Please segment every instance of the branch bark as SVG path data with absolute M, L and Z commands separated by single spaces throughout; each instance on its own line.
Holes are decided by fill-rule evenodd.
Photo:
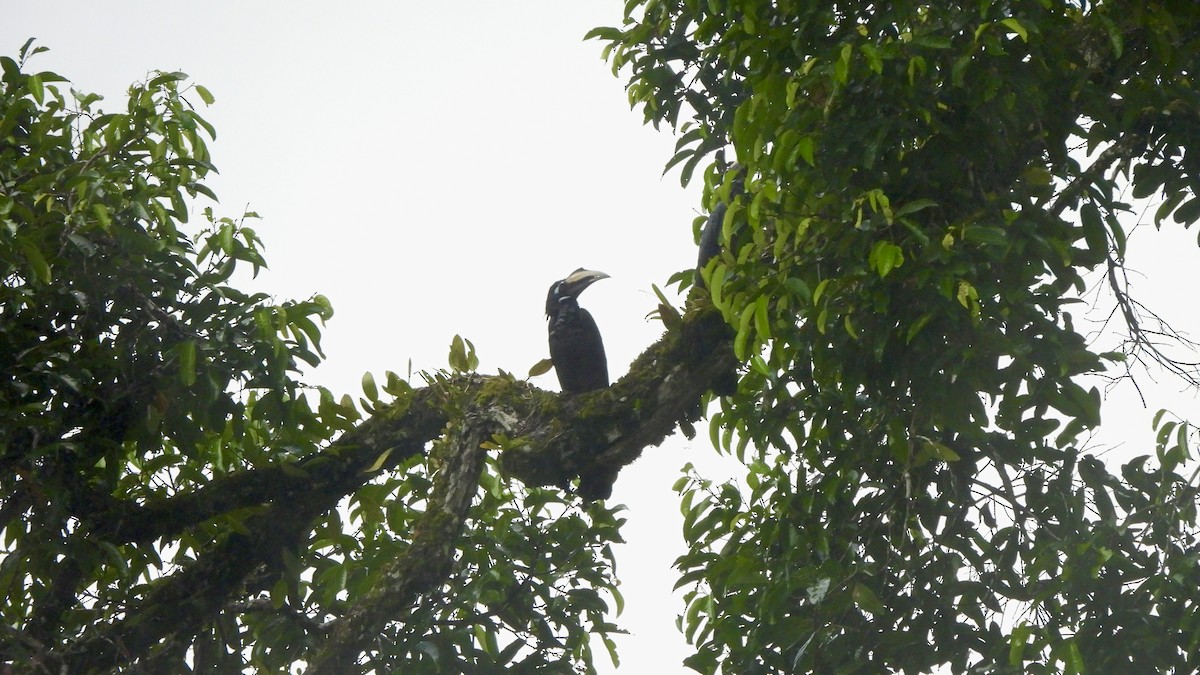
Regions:
M 410 457 L 424 452 L 425 444 L 440 433 L 448 418 L 440 404 L 442 392 L 433 388 L 417 390 L 405 408 L 394 406 L 348 431 L 322 451 L 297 463 L 258 468 L 216 479 L 193 492 L 180 494 L 141 504 L 120 502 L 87 518 L 84 536 L 98 538 L 116 544 L 145 543 L 177 535 L 191 527 L 225 513 L 258 505 L 296 500 L 300 496 L 322 495 L 340 498 L 363 483 L 362 471 L 373 464 L 382 450 L 393 449 L 381 470 L 390 470 Z
M 440 506 L 427 512 L 414 536 L 413 550 L 384 573 L 386 584 L 330 626 L 310 663 L 311 673 L 336 672 L 355 661 L 373 634 L 389 621 L 399 620 L 419 595 L 435 590 L 451 571 L 455 541 L 477 488 L 483 450 L 479 446 L 498 432 L 519 442 L 501 455 L 503 470 L 530 485 L 567 485 L 574 476 L 581 476 L 580 495 L 586 499 L 607 497 L 619 470 L 636 459 L 647 446 L 660 444 L 680 424 L 698 421 L 705 393 L 736 370 L 727 324 L 701 297 L 673 327 L 635 361 L 629 373 L 608 389 L 577 396 L 554 394 L 507 376 L 460 375 L 415 391 L 405 400 L 385 408 L 313 456 L 294 465 L 257 469 L 220 479 L 192 493 L 174 496 L 145 506 L 122 504 L 98 514 L 76 536 L 126 543 L 145 543 L 179 534 L 204 521 L 236 509 L 259 505 L 264 510 L 244 522 L 244 531 L 228 534 L 189 566 L 155 582 L 145 596 L 111 624 L 101 626 L 64 650 L 44 653 L 44 663 L 61 663 L 71 672 L 101 672 L 137 662 L 166 641 L 186 641 L 228 606 L 243 599 L 251 575 L 276 561 L 282 549 L 298 545 L 314 520 L 371 479 L 366 470 L 388 451 L 380 470 L 391 470 L 419 452 L 449 427 L 448 446 L 455 448 L 440 472 L 433 502 Z
M 311 675 L 332 675 L 348 672 L 384 625 L 401 617 L 420 595 L 434 590 L 451 573 L 457 540 L 478 487 L 484 452 L 481 446 L 498 428 L 486 410 L 468 412 L 455 422 L 441 456 L 442 465 L 434 479 L 436 486 L 428 507 L 415 527 L 412 544 L 406 552 L 383 570 L 379 584 L 348 613 L 330 625 L 323 648 L 310 662 L 307 672 Z

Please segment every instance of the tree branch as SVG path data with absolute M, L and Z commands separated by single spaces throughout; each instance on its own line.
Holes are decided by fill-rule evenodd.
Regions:
M 413 541 L 426 549 L 426 556 L 404 556 L 385 576 L 387 584 L 351 613 L 336 621 L 312 672 L 333 672 L 361 652 L 365 637 L 396 617 L 422 593 L 436 587 L 449 573 L 455 538 L 478 483 L 479 444 L 500 432 L 522 443 L 503 452 L 502 466 L 511 475 L 531 485 L 566 485 L 574 476 L 582 476 L 580 494 L 586 499 L 607 497 L 619 469 L 635 460 L 646 446 L 659 444 L 680 424 L 699 420 L 704 393 L 736 370 L 727 324 L 699 294 L 685 316 L 634 362 L 629 373 L 608 389 L 574 397 L 550 393 L 505 376 L 464 375 L 417 390 L 406 401 L 383 409 L 319 453 L 295 465 L 257 469 L 215 480 L 211 485 L 146 506 L 124 505 L 100 515 L 77 535 L 142 543 L 177 533 L 230 510 L 263 504 L 264 511 L 245 520 L 243 531 L 230 534 L 187 567 L 153 583 L 149 592 L 117 620 L 50 658 L 61 659 L 72 672 L 86 667 L 117 668 L 137 660 L 163 639 L 192 635 L 242 593 L 252 572 L 278 559 L 280 550 L 296 545 L 316 519 L 371 478 L 364 471 L 390 450 L 380 470 L 390 470 L 413 455 L 424 452 L 428 442 L 443 432 L 448 419 L 453 428 L 453 471 L 446 465 L 434 499 L 441 517 L 428 511 Z M 448 389 L 455 389 L 455 400 L 467 403 L 449 404 Z M 451 410 L 473 411 L 453 420 Z
M 729 331 L 716 312 L 699 300 L 674 333 L 668 332 L 635 361 L 629 373 L 605 392 L 592 397 L 575 397 L 561 410 L 558 396 L 526 385 L 518 394 L 514 413 L 522 423 L 504 431 L 532 437 L 520 458 L 506 459 L 506 468 L 530 485 L 560 485 L 594 463 L 589 456 L 602 452 L 601 463 L 624 466 L 635 459 L 644 447 L 660 443 L 681 419 L 693 423 L 699 415 L 688 415 L 712 382 L 733 372 L 737 365 L 727 344 Z M 295 464 L 258 468 L 220 478 L 192 492 L 170 496 L 146 503 L 110 502 L 87 517 L 81 535 L 117 544 L 140 544 L 175 535 L 223 513 L 316 493 L 346 494 L 364 482 L 360 472 L 388 448 L 393 450 L 380 470 L 386 471 L 425 451 L 425 444 L 437 436 L 448 419 L 438 402 L 444 395 L 436 386 L 416 390 L 406 407 L 387 408 L 337 439 L 327 449 Z M 603 402 L 586 425 L 580 424 L 581 406 L 602 397 Z M 551 423 L 552 416 L 567 414 L 565 429 Z M 636 400 L 643 408 L 637 411 L 626 410 L 628 400 Z M 476 376 L 475 390 L 480 392 L 488 378 Z
M 442 463 L 435 478 L 435 488 L 425 512 L 415 526 L 412 543 L 403 556 L 393 561 L 382 570 L 379 583 L 347 614 L 331 624 L 323 647 L 309 663 L 308 674 L 320 675 L 350 672 L 357 659 L 387 623 L 397 620 L 420 596 L 437 588 L 451 572 L 457 540 L 478 487 L 485 452 L 481 445 L 499 429 L 487 410 L 467 412 L 456 422 L 439 457 Z
M 384 450 L 392 449 L 383 468 L 392 468 L 405 458 L 424 451 L 425 444 L 441 431 L 445 415 L 435 403 L 442 393 L 432 388 L 421 391 L 402 411 L 387 410 L 339 438 L 327 450 L 295 466 L 262 469 L 232 476 L 217 486 L 163 502 L 184 505 L 179 517 L 167 510 L 147 510 L 147 514 L 163 514 L 158 521 L 144 514 L 142 524 L 163 536 L 158 528 L 181 529 L 223 512 L 233 504 L 245 506 L 267 504 L 265 511 L 247 519 L 242 532 L 235 532 L 199 556 L 193 564 L 172 575 L 157 580 L 143 600 L 130 609 L 123 619 L 99 629 L 90 637 L 68 648 L 62 656 L 72 672 L 83 671 L 83 665 L 110 664 L 115 667 L 128 662 L 172 634 L 191 635 L 242 590 L 246 579 L 258 567 L 276 561 L 282 549 L 292 546 L 310 529 L 312 520 L 336 506 L 340 499 L 365 483 L 373 474 L 363 473 Z M 96 536 L 95 530 L 78 536 Z M 248 492 L 257 485 L 262 493 Z
M 503 469 L 529 485 L 562 485 L 578 474 L 581 478 L 580 493 L 585 499 L 606 498 L 618 471 L 639 457 L 644 448 L 662 443 L 679 424 L 690 424 L 702 417 L 701 398 L 709 390 L 726 388 L 727 382 L 737 371 L 729 327 L 703 294 L 695 294 L 682 320 L 634 361 L 628 374 L 606 390 L 562 400 L 560 411 L 556 406 L 542 406 L 519 418 L 521 422 L 505 432 L 525 442 L 522 447 L 509 449 L 501 457 Z
M 1105 173 L 1115 163 L 1120 160 L 1129 160 L 1145 152 L 1146 139 L 1139 135 L 1131 133 L 1117 140 L 1099 154 L 1094 162 L 1058 193 L 1048 210 L 1053 217 L 1060 217 L 1063 211 L 1070 207 L 1074 206 L 1076 198 L 1099 177 Z
M 392 406 L 344 434 L 322 451 L 297 463 L 258 468 L 218 478 L 193 492 L 179 494 L 146 503 L 118 502 L 86 519 L 86 536 L 118 544 L 151 542 L 159 538 L 174 536 L 193 526 L 222 514 L 253 506 L 293 500 L 300 496 L 319 494 L 341 497 L 365 483 L 364 469 L 372 465 L 383 450 L 393 450 L 379 470 L 390 470 L 412 456 L 423 453 L 426 444 L 440 433 L 448 417 L 438 404 L 443 392 L 433 388 L 425 388 L 415 392 L 406 407 Z

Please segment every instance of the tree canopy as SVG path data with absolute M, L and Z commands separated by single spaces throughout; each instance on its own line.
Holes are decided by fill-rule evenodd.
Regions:
M 1197 8 L 1191 3 L 1019 1 L 976 3 L 633 2 L 623 28 L 598 29 L 615 69 L 630 70 L 629 96 L 651 123 L 677 126 L 683 179 L 720 149 L 731 148 L 738 164 L 726 170 L 711 162 L 704 175 L 710 207 L 728 201 L 723 237 L 727 252 L 706 269 L 714 303 L 737 332 L 734 348 L 747 367 L 740 388 L 712 419 L 715 440 L 748 463 L 747 491 L 694 479 L 683 489 L 691 551 L 678 562 L 690 595 L 685 624 L 700 672 L 907 671 L 989 669 L 1031 672 L 1189 671 L 1197 666 L 1195 480 L 1175 473 L 1187 455 L 1185 427 L 1162 422 L 1158 446 L 1113 472 L 1085 449 L 1086 431 L 1100 426 L 1100 392 L 1078 380 L 1155 349 L 1119 280 L 1127 244 L 1122 217 L 1133 199 L 1158 198 L 1155 226 L 1197 220 Z M 1111 280 L 1132 340 L 1126 353 L 1097 353 L 1074 326 L 1071 311 L 1093 270 Z M 1176 363 L 1192 385 L 1195 371 Z
M 455 338 L 444 371 L 365 378 L 358 399 L 304 384 L 302 369 L 321 360 L 321 323 L 333 315 L 324 297 L 282 302 L 238 289 L 264 264 L 251 213 L 228 219 L 204 205 L 213 131 L 192 105 L 212 97 L 180 73 L 161 73 L 132 88 L 124 111 L 104 112 L 55 73 L 31 71 L 32 43 L 0 61 L 0 432 L 3 617 L 0 662 L 14 672 L 594 672 L 595 645 L 614 653 L 612 610 L 621 608 L 611 545 L 621 537 L 619 506 L 582 500 L 571 483 L 580 476 L 607 479 L 679 428 L 691 435 L 705 413 L 714 447 L 746 465 L 743 480 L 719 484 L 693 471 L 678 483 L 689 550 L 676 562 L 687 602 L 679 625 L 696 651 L 686 664 L 700 673 L 1190 671 L 1200 667 L 1200 549 L 1196 537 L 1197 476 L 1186 474 L 1191 426 L 1160 414 L 1156 443 L 1122 466 L 1108 466 L 1086 444 L 1101 421 L 1101 393 L 1083 378 L 1155 359 L 1195 386 L 1196 370 L 1165 355 L 1121 281 L 1134 200 L 1155 200 L 1155 226 L 1191 225 L 1197 218 L 1200 9 L 1187 2 L 1020 0 L 973 3 L 631 0 L 622 25 L 592 31 L 648 122 L 677 130 L 680 178 L 702 177 L 722 242 L 683 310 L 659 306 L 665 334 L 605 390 L 572 396 L 542 391 L 514 374 L 480 375 L 471 341 Z M 1108 284 L 1129 340 L 1107 352 L 1076 328 L 1073 312 L 1089 281 Z

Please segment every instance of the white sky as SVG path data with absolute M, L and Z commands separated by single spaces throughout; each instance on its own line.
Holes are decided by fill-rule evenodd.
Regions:
M 222 175 L 209 182 L 222 200 L 217 212 L 234 218 L 247 206 L 265 219 L 253 225 L 265 241 L 270 268 L 252 287 L 289 299 L 324 293 L 336 308 L 322 344 L 329 359 L 310 379 L 340 393 L 359 394 L 361 373 L 444 367 L 450 339 L 457 333 L 475 342 L 483 373 L 500 368 L 520 375 L 547 354 L 543 305 L 548 284 L 582 265 L 612 275 L 582 296 L 603 331 L 613 379 L 662 331 L 643 317 L 657 304 L 649 287 L 695 262 L 690 222 L 699 212 L 700 183 L 682 191 L 677 172 L 660 173 L 673 152 L 674 138 L 642 125 L 640 111 L 630 111 L 621 80 L 600 59 L 601 43 L 581 41 L 592 26 L 619 25 L 623 3 L 618 0 L 490 2 L 185 2 L 59 0 L 55 2 L 9 2 L 0 25 L 0 53 L 12 56 L 28 36 L 51 49 L 29 65 L 69 77 L 76 89 L 104 94 L 103 108 L 119 109 L 127 86 L 153 70 L 181 70 L 215 94 L 216 104 L 200 112 L 219 132 L 209 148 Z M 612 500 L 630 506 L 617 564 L 627 607 L 619 622 L 634 634 L 618 639 L 625 673 L 684 673 L 679 661 L 689 653 L 673 622 L 683 606 L 671 596 L 672 562 L 682 549 L 678 506 L 670 487 L 687 461 L 704 462 L 712 456 L 703 427 L 695 443 L 676 438 L 623 471 Z M 1193 231 L 1163 242 L 1147 229 L 1131 242 L 1131 251 L 1153 243 L 1152 251 L 1131 258 L 1131 267 L 1154 274 L 1135 289 L 1155 310 L 1197 335 L 1194 301 L 1196 246 Z M 1106 404 L 1104 445 L 1141 441 L 1118 451 L 1122 457 L 1152 452 L 1149 417 L 1168 404 L 1186 417 L 1195 406 L 1194 393 L 1182 398 L 1152 398 L 1148 412 L 1130 395 Z M 1161 397 L 1180 391 L 1182 384 L 1164 379 Z M 534 379 L 542 387 L 556 388 L 553 373 Z M 596 661 L 602 672 L 612 672 L 603 653 Z

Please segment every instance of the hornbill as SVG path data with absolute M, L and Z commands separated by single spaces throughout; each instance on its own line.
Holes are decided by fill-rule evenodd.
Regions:
M 709 261 L 719 254 L 722 227 L 727 207 L 726 202 L 721 202 L 713 210 L 708 217 L 702 231 L 698 253 L 698 260 L 693 283 L 702 289 L 705 285 L 701 273 Z
M 705 287 L 701 272 L 710 260 L 719 254 L 721 246 L 721 236 L 725 217 L 727 210 L 727 201 L 721 201 L 714 208 L 706 220 L 699 243 L 698 258 L 694 280 L 694 284 L 701 289 Z M 736 164 L 728 170 L 737 172 L 730 190 L 729 199 L 731 200 L 744 193 L 744 169 Z M 723 162 L 723 157 L 717 161 Z
M 707 218 L 700 237 L 697 264 L 694 275 L 694 286 L 703 290 L 707 288 L 702 272 L 713 258 L 719 256 L 722 246 L 722 233 L 729 202 L 743 194 L 745 189 L 745 168 L 737 164 L 725 168 L 723 153 L 718 153 L 717 161 L 723 173 L 735 172 L 730 186 L 728 198 L 717 203 Z M 737 392 L 738 376 L 737 371 L 731 370 L 715 377 L 711 384 L 712 392 L 720 396 L 732 396 Z M 738 225 L 745 221 L 735 221 L 732 235 L 736 237 L 738 233 Z M 732 344 L 733 333 L 729 332 L 730 342 L 726 349 Z M 737 243 L 731 242 L 734 251 L 737 251 Z
M 549 290 L 546 306 L 551 360 L 555 369 L 563 392 L 572 394 L 604 388 L 609 385 L 606 358 L 601 336 L 596 323 L 589 312 L 579 306 L 577 300 L 580 293 L 597 280 L 610 277 L 606 273 L 579 268 L 565 278 L 554 283 Z

